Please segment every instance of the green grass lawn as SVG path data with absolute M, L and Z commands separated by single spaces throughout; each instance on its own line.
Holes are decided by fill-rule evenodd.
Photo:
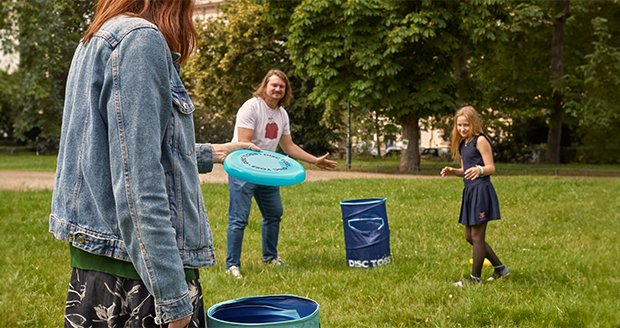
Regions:
M 280 254 L 288 263 L 283 267 L 265 267 L 260 261 L 260 219 L 258 209 L 254 206 L 250 223 L 246 230 L 242 259 L 244 280 L 238 282 L 224 273 L 225 243 L 228 197 L 226 184 L 208 184 L 203 187 L 208 212 L 215 240 L 218 265 L 201 271 L 206 308 L 223 301 L 247 296 L 287 293 L 311 298 L 320 304 L 321 325 L 328 327 L 620 327 L 620 274 L 618 268 L 620 253 L 620 178 L 496 177 L 494 182 L 500 198 L 503 219 L 489 224 L 487 239 L 514 274 L 508 280 L 460 289 L 452 286 L 452 282 L 469 273 L 470 246 L 463 239 L 463 229 L 457 222 L 462 184 L 458 178 L 407 180 L 388 179 L 311 182 L 282 188 L 285 212 L 281 230 Z M 0 206 L 0 251 L 0 327 L 61 327 L 69 274 L 67 246 L 47 232 L 50 192 L 2 192 Z M 385 196 L 391 234 L 392 264 L 371 269 L 348 268 L 346 264 L 340 200 Z M 484 278 L 491 274 L 491 269 L 484 268 Z
M 604 176 L 620 177 L 620 165 L 597 165 L 575 164 L 564 164 L 558 165 L 536 164 L 496 163 L 498 173 L 504 176 L 520 175 L 535 176 L 576 176 L 591 177 Z M 55 170 L 57 155 L 37 155 L 30 153 L 15 155 L 0 155 L 0 170 L 23 170 L 52 172 Z M 344 171 L 356 171 L 393 174 L 399 171 L 399 157 L 375 158 L 353 158 L 350 169 L 346 166 L 346 160 L 337 159 L 338 166 L 335 170 Z M 456 166 L 454 162 L 444 162 L 424 160 L 420 163 L 420 171 L 413 173 L 419 175 L 438 175 L 441 168 L 447 165 Z M 313 165 L 302 163 L 308 169 L 317 169 Z
M 0 170 L 17 170 L 40 171 L 45 171 L 52 172 L 55 170 L 57 155 L 37 155 L 31 154 L 9 155 L 2 154 L 0 157 Z

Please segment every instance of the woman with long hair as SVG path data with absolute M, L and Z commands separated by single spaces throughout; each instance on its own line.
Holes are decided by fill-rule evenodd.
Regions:
M 99 0 L 91 23 L 75 51 L 67 81 L 61 136 L 50 219 L 50 230 L 56 238 L 68 242 L 72 271 L 65 311 L 65 327 L 105 326 L 110 327 L 206 327 L 198 268 L 212 266 L 215 260 L 211 233 L 200 188 L 199 172 L 210 172 L 214 163 L 221 163 L 228 152 L 238 148 L 259 149 L 250 143 L 196 144 L 192 116 L 194 107 L 179 75 L 180 64 L 190 55 L 197 41 L 192 18 L 193 1 L 153 0 Z

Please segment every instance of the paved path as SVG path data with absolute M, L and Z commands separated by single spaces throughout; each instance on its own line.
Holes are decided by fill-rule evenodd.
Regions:
M 53 185 L 54 173 L 50 172 L 18 171 L 12 170 L 0 170 L 0 190 L 38 190 L 53 189 Z M 314 170 L 308 170 L 307 173 L 306 181 L 317 181 L 335 179 L 365 179 L 388 178 L 408 179 L 429 178 L 425 176 L 413 175 L 382 174 L 378 173 L 351 172 Z M 202 183 L 227 183 L 227 175 L 221 165 L 215 165 L 213 172 L 199 175 Z

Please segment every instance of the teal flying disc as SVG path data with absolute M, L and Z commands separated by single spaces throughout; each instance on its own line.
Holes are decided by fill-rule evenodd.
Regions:
M 306 175 L 305 168 L 297 161 L 283 154 L 265 150 L 256 151 L 247 149 L 241 149 L 228 154 L 223 163 L 224 169 L 231 176 L 244 181 L 259 185 L 276 186 L 284 186 L 297 184 L 305 180 Z

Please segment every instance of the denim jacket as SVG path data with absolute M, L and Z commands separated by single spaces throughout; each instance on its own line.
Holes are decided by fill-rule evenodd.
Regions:
M 79 43 L 72 61 L 67 83 L 59 151 L 49 226 L 50 231 L 56 238 L 67 241 L 75 247 L 96 254 L 132 262 L 155 301 L 156 320 L 158 324 L 180 319 L 191 314 L 193 310 L 183 269 L 209 266 L 215 263 L 211 232 L 205 211 L 198 174 L 212 170 L 212 147 L 208 144 L 196 144 L 192 114 L 194 107 L 179 76 L 179 68 L 175 61 L 180 55 L 171 53 L 163 36 L 156 26 L 141 18 L 118 16 L 105 23 L 87 44 Z

